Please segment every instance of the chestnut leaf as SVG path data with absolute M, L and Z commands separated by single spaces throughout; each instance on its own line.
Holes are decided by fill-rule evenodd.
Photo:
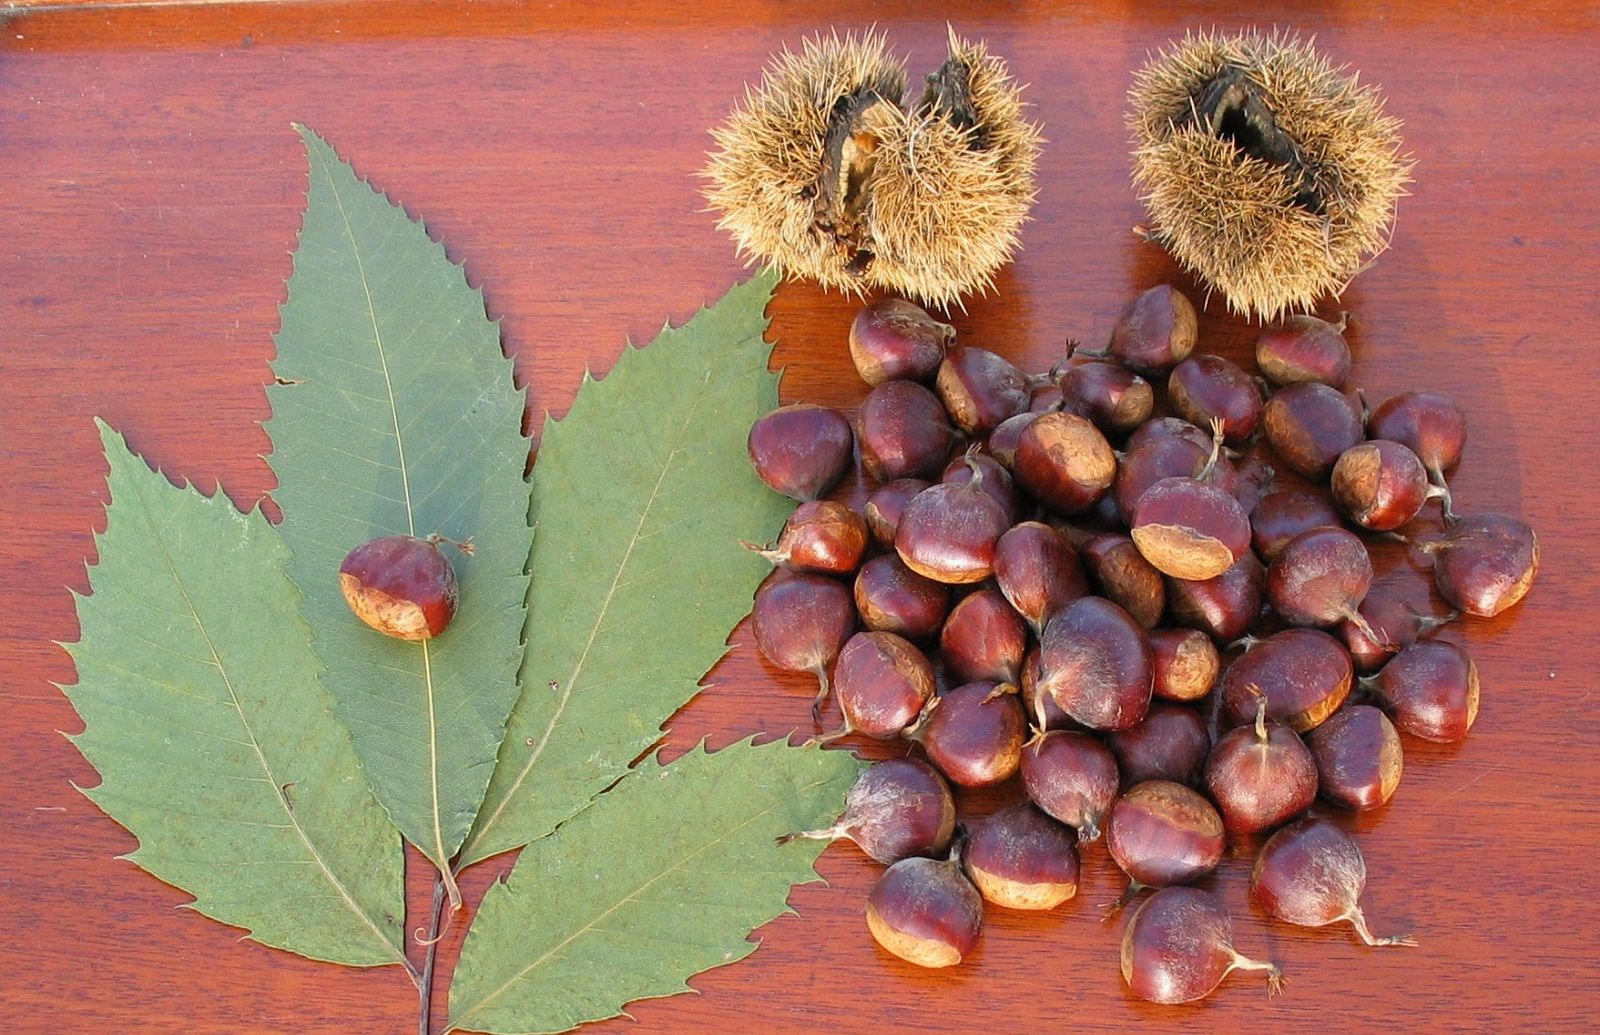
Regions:
M 530 444 L 520 431 L 525 402 L 479 292 L 419 223 L 362 180 L 315 134 L 299 126 L 311 166 L 307 204 L 278 335 L 269 432 L 290 575 L 304 593 L 302 608 L 327 671 L 325 679 L 375 793 L 403 835 L 446 874 L 481 802 L 518 688 L 529 540 L 527 483 L 523 476 Z M 353 547 L 381 535 L 435 535 L 473 543 L 472 556 L 453 555 L 462 602 L 451 626 L 434 641 L 408 642 L 376 634 L 352 616 L 339 587 L 339 564 Z
M 77 667 L 77 684 L 62 688 L 86 725 L 72 740 L 102 779 L 82 793 L 139 839 L 129 861 L 195 896 L 192 908 L 219 921 L 248 929 L 253 940 L 313 958 L 359 966 L 405 964 L 401 841 L 364 780 L 348 734 L 333 716 L 333 702 L 319 681 L 308 627 L 298 612 L 298 592 L 283 572 L 288 551 L 258 509 L 241 515 L 220 492 L 208 498 L 191 487 L 177 488 L 129 451 L 121 435 L 101 423 L 100 429 L 110 471 L 106 530 L 96 538 L 99 561 L 90 568 L 91 595 L 76 597 L 81 639 L 67 647 Z
M 701 747 L 664 766 L 654 756 L 552 834 L 528 845 L 506 881 L 491 886 L 472 922 L 450 990 L 448 1030 L 537 1034 L 564 1031 L 583 1023 L 619 1015 L 629 1001 L 691 992 L 686 980 L 696 973 L 740 960 L 758 947 L 748 932 L 784 913 L 791 885 L 819 880 L 813 866 L 826 844 L 798 840 L 779 846 L 776 837 L 834 821 L 863 765 L 846 752 L 746 740 L 710 754 Z
M 728 633 L 750 609 L 751 594 L 770 566 L 738 540 L 763 541 L 775 535 L 794 504 L 763 486 L 750 466 L 745 445 L 751 423 L 777 406 L 778 375 L 768 370 L 765 309 L 777 279 L 763 273 L 741 284 L 678 328 L 668 326 L 645 348 L 628 347 L 602 381 L 586 376 L 565 419 L 546 421 L 532 480 L 533 547 L 522 695 L 513 712 L 486 799 L 461 853 L 458 868 L 527 843 L 552 831 L 628 770 L 629 765 L 659 737 L 662 724 L 698 691 L 700 678 L 726 653 Z

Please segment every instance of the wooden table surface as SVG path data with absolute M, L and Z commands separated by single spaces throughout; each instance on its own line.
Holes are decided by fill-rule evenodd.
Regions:
M 947 19 L 1009 58 L 1046 130 L 1040 201 L 1020 258 L 957 323 L 963 336 L 1043 369 L 1068 335 L 1101 342 L 1126 299 L 1163 279 L 1193 288 L 1162 253 L 1128 232 L 1143 217 L 1130 188 L 1122 111 L 1131 70 L 1161 42 L 1195 27 L 1294 26 L 1383 87 L 1418 165 L 1391 250 L 1347 292 L 1358 382 L 1379 398 L 1413 385 L 1445 389 L 1467 407 L 1472 440 L 1454 481 L 1459 507 L 1521 513 L 1541 535 L 1544 568 L 1528 600 L 1507 615 L 1450 632 L 1474 652 L 1485 687 L 1480 721 L 1465 744 L 1445 749 L 1408 740 L 1405 780 L 1390 807 L 1355 822 L 1372 876 L 1365 903 L 1376 927 L 1415 930 L 1420 948 L 1371 952 L 1344 933 L 1269 926 L 1245 902 L 1246 858 L 1230 859 L 1215 882 L 1237 917 L 1240 946 L 1286 967 L 1289 994 L 1269 1002 L 1259 982 L 1239 977 L 1199 1009 L 1158 1008 L 1129 999 L 1117 974 L 1117 929 L 1096 919 L 1117 881 L 1102 848 L 1089 848 L 1079 902 L 1041 918 L 993 911 L 979 952 L 955 973 L 916 973 L 871 944 L 860 911 L 877 869 L 845 845 L 820 861 L 829 884 L 802 887 L 749 961 L 693 979 L 699 994 L 636 1004 L 638 1022 L 657 1030 L 908 1030 L 1237 1028 L 1463 1031 L 1587 1029 L 1600 1009 L 1600 902 L 1592 872 L 1600 847 L 1597 595 L 1596 333 L 1600 325 L 1600 11 L 1573 2 L 1490 4 L 1440 15 L 1415 4 L 1203 7 L 1178 3 L 859 5 L 745 2 L 686 5 L 266 4 L 14 10 L 0 38 L 0 592 L 0 1031 L 414 1032 L 414 993 L 399 970 L 348 971 L 239 941 L 237 932 L 178 908 L 187 896 L 117 859 L 134 841 L 72 789 L 95 776 L 60 733 L 80 726 L 55 684 L 73 681 L 74 606 L 106 495 L 93 415 L 111 421 L 153 463 L 248 505 L 271 488 L 263 390 L 306 181 L 292 120 L 307 122 L 435 232 L 484 290 L 538 414 L 567 408 L 585 366 L 606 370 L 627 338 L 647 341 L 664 317 L 680 320 L 745 274 L 696 194 L 707 134 L 775 49 L 816 30 L 876 23 L 919 70 L 938 63 Z M 764 667 L 742 627 L 716 685 L 672 720 L 668 748 L 807 727 L 805 682 Z M 779 289 L 772 324 L 787 397 L 852 407 L 863 397 L 843 344 L 853 303 L 791 283 Z M 1202 347 L 1243 359 L 1254 332 L 1213 305 L 1202 317 Z M 504 861 L 473 870 L 466 892 L 473 903 Z M 1386 579 L 1417 590 L 1422 577 L 1393 562 Z M 428 887 L 415 866 L 411 905 L 420 917 Z M 443 978 L 458 948 L 462 924 L 443 947 Z

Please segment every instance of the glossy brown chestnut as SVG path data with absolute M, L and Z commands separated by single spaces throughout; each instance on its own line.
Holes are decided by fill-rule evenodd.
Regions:
M 787 835 L 779 839 L 779 844 L 798 838 L 831 841 L 842 839 L 851 841 L 872 859 L 887 865 L 912 856 L 940 857 L 948 850 L 955 827 L 956 807 L 947 781 L 928 763 L 916 758 L 898 758 L 875 762 L 860 774 L 848 795 L 844 813 L 832 827 Z
M 967 874 L 987 902 L 1006 908 L 1035 911 L 1051 909 L 1072 898 L 1077 892 L 1079 869 L 1076 834 L 1029 803 L 1023 801 L 993 813 L 976 824 L 962 852 Z
M 1337 630 L 1351 654 L 1357 671 L 1363 673 L 1375 672 L 1394 654 L 1459 617 L 1459 611 L 1438 617 L 1415 610 L 1400 594 L 1377 584 L 1368 593 L 1358 609 L 1371 635 L 1361 627 L 1349 621 L 1340 621 Z
M 863 564 L 854 582 L 854 601 L 863 626 L 870 630 L 891 632 L 916 642 L 929 642 L 937 636 L 948 612 L 950 591 L 947 586 L 918 574 L 906 566 L 897 555 L 892 553 L 870 559 Z
M 1475 722 L 1479 710 L 1480 688 L 1476 666 L 1466 652 L 1456 645 L 1441 641 L 1428 641 L 1401 650 L 1375 677 L 1368 677 L 1363 684 L 1376 692 L 1387 705 L 1394 724 L 1401 731 L 1433 742 L 1448 743 L 1462 740 Z
M 1231 918 L 1215 896 L 1198 888 L 1168 887 L 1158 891 L 1132 915 L 1122 938 L 1120 954 L 1122 975 L 1131 992 L 1144 1000 L 1164 1004 L 1189 1003 L 1206 997 L 1234 970 L 1266 971 L 1269 994 L 1277 994 L 1282 988 L 1281 970 L 1273 964 L 1247 958 L 1234 950 Z
M 1342 387 L 1348 378 L 1352 361 L 1350 349 L 1342 333 L 1347 323 L 1342 313 L 1337 323 L 1331 323 L 1310 315 L 1295 315 L 1276 325 L 1267 328 L 1256 338 L 1255 353 L 1257 366 L 1268 380 L 1279 386 L 1305 382 L 1318 382 L 1336 388 Z
M 1410 448 L 1419 458 L 1438 484 L 1443 484 L 1443 473 L 1458 462 L 1466 441 L 1467 430 L 1465 413 L 1452 399 L 1442 393 L 1425 390 L 1410 390 L 1388 399 L 1371 412 L 1366 421 L 1370 437 L 1396 441 Z
M 1394 726 L 1380 709 L 1367 705 L 1346 705 L 1308 735 L 1308 744 L 1317 766 L 1320 792 L 1323 798 L 1343 807 L 1358 811 L 1372 810 L 1386 804 L 1397 788 L 1403 773 L 1403 749 Z
M 866 383 L 874 386 L 895 379 L 925 381 L 933 378 L 956 336 L 955 327 L 935 319 L 923 308 L 905 300 L 888 298 L 873 302 L 861 310 L 852 322 L 849 335 L 851 357 L 858 372 Z
M 1262 415 L 1263 403 L 1261 393 L 1254 379 L 1234 363 L 1217 355 L 1196 355 L 1184 360 L 1171 371 L 1168 381 L 1169 402 L 1178 416 L 1198 426 L 1209 426 L 1213 420 L 1221 421 L 1225 442 L 1236 447 L 1247 442 L 1254 433 Z
M 1364 438 L 1361 410 L 1355 401 L 1329 386 L 1314 382 L 1304 382 L 1279 389 L 1264 405 L 1262 420 L 1267 439 L 1275 454 L 1286 467 L 1307 478 L 1318 481 L 1326 480 L 1339 456 Z
M 996 582 L 1005 599 L 1029 624 L 1037 635 L 1051 616 L 1072 601 L 1088 594 L 1088 583 L 1076 550 L 1060 532 L 1042 522 L 1024 522 L 1011 528 L 997 541 L 993 565 Z
M 1076 829 L 1081 841 L 1092 841 L 1100 836 L 1101 826 L 1115 799 L 1120 785 L 1118 768 L 1113 754 L 1102 742 L 1085 732 L 1052 730 L 1034 740 L 1023 749 L 1021 764 L 1022 781 L 1029 799 L 1050 816 Z
M 1192 303 L 1172 286 L 1163 284 L 1147 289 L 1125 307 L 1114 326 L 1108 349 L 1109 354 L 1124 366 L 1146 377 L 1164 375 L 1192 352 L 1197 339 L 1197 317 Z
M 1390 440 L 1374 439 L 1356 445 L 1342 453 L 1331 472 L 1332 495 L 1340 510 L 1354 523 L 1369 530 L 1388 531 L 1402 527 L 1416 517 L 1428 500 L 1445 492 L 1430 484 L 1427 471 L 1411 449 Z
M 1101 534 L 1084 541 L 1080 554 L 1100 594 L 1121 606 L 1144 628 L 1151 629 L 1159 623 L 1166 607 L 1166 591 L 1162 575 L 1139 551 L 1130 537 L 1118 534 Z
M 926 478 L 935 475 L 942 468 L 956 440 L 956 432 L 937 396 L 922 385 L 909 381 L 888 381 L 873 388 L 863 402 L 857 417 L 856 432 L 863 467 L 876 482 L 885 483 L 908 477 Z
M 930 761 L 953 783 L 965 787 L 985 787 L 1003 782 L 1018 771 L 1023 750 L 1025 721 L 1015 687 L 984 681 L 964 684 L 930 701 L 917 725 L 904 732 L 905 738 L 922 743 Z
M 753 424 L 747 440 L 748 453 L 756 473 L 770 487 L 782 494 L 801 501 L 819 498 L 836 484 L 850 468 L 854 440 L 849 422 L 838 412 L 829 408 L 810 404 L 793 404 L 774 411 L 759 419 Z
M 1266 700 L 1260 697 L 1254 725 L 1231 730 L 1219 739 L 1205 764 L 1205 785 L 1230 832 L 1251 834 L 1280 825 L 1308 810 L 1318 792 L 1318 770 L 1313 756 L 1295 732 L 1278 723 L 1265 720 Z
M 1343 527 L 1341 515 L 1330 500 L 1319 494 L 1300 491 L 1279 491 L 1264 495 L 1250 514 L 1253 547 L 1263 562 L 1270 563 L 1287 542 L 1301 533 L 1317 527 Z
M 976 947 L 982 924 L 982 900 L 955 858 L 944 860 L 908 858 L 893 864 L 880 878 L 868 896 L 865 916 L 872 936 L 885 950 L 919 967 L 938 968 L 956 965 Z
M 1041 686 L 1070 717 L 1086 726 L 1101 730 L 1125 730 L 1142 721 L 1149 708 L 1153 682 L 1153 659 L 1145 631 L 1124 609 L 1104 598 L 1088 596 L 1074 601 L 1051 618 L 1041 639 Z
M 1041 687 L 1041 673 L 1040 650 L 1037 644 L 1033 644 L 1025 655 L 1020 680 L 1020 694 L 1028 720 L 1039 735 L 1048 730 L 1076 729 L 1077 725 Z
M 868 532 L 865 520 L 845 504 L 823 500 L 803 502 L 789 517 L 776 543 L 764 548 L 745 542 L 746 547 L 754 550 L 771 563 L 798 572 L 845 576 L 853 574 L 859 565 L 867 547 Z
M 1021 432 L 1012 461 L 1012 469 L 1018 483 L 1048 509 L 1063 516 L 1088 511 L 1108 492 L 1116 477 L 1118 461 L 1107 440 L 1092 423 L 1074 414 L 1055 412 L 1040 415 Z
M 961 599 L 951 611 L 940 633 L 940 653 L 949 671 L 964 682 L 986 681 L 1015 684 L 1019 682 L 1022 662 L 1028 646 L 1027 631 L 1023 620 L 996 589 L 981 589 Z
M 1206 580 L 1166 579 L 1165 589 L 1168 609 L 1174 623 L 1203 631 L 1219 642 L 1230 642 L 1246 634 L 1260 616 L 1264 597 L 1266 570 L 1251 552 L 1247 552 L 1220 576 Z
M 1369 946 L 1416 945 L 1410 936 L 1375 937 L 1369 929 L 1358 902 L 1366 883 L 1365 862 L 1355 841 L 1331 821 L 1314 817 L 1301 820 L 1279 831 L 1262 847 L 1251 874 L 1250 898 L 1274 917 L 1300 926 L 1317 927 L 1345 921 L 1352 923 L 1361 939 Z
M 409 641 L 425 641 L 442 633 L 450 624 L 459 603 L 459 585 L 452 564 L 441 548 L 442 538 L 394 535 L 372 539 L 350 550 L 341 564 L 339 578 L 342 594 L 354 614 L 369 627 L 388 636 Z
M 895 533 L 904 510 L 912 499 L 931 484 L 920 479 L 905 478 L 896 480 L 880 487 L 869 496 L 864 508 L 864 518 L 874 541 L 881 547 L 893 549 Z
M 1210 443 L 1197 444 L 1187 436 L 1170 435 L 1156 438 L 1124 453 L 1120 460 L 1112 494 L 1124 524 L 1131 524 L 1139 501 L 1147 490 L 1158 482 L 1173 477 L 1191 477 L 1203 470 L 1210 455 Z M 1219 459 L 1219 466 L 1225 461 Z
M 1215 684 L 1221 668 L 1220 656 L 1210 637 L 1200 629 L 1156 629 L 1149 634 L 1153 660 L 1153 693 L 1155 697 L 1181 702 L 1193 701 L 1205 696 Z
M 948 584 L 963 584 L 981 581 L 992 575 L 995 547 L 1000 537 L 1009 527 L 1009 515 L 983 488 L 984 477 L 979 470 L 970 481 L 961 484 L 943 483 L 932 486 L 917 496 L 906 507 L 896 531 L 895 550 L 908 567 L 920 575 Z
M 1357 611 L 1371 587 L 1374 573 L 1367 547 L 1356 535 L 1341 528 L 1319 527 L 1302 533 L 1283 546 L 1267 570 L 1266 595 L 1273 608 L 1285 621 L 1295 625 L 1321 627 L 1331 626 L 1345 619 L 1360 628 L 1367 624 Z
M 1124 434 L 1134 430 L 1150 417 L 1154 403 L 1154 392 L 1148 381 L 1124 367 L 1105 362 L 1091 361 L 1072 366 L 1063 372 L 1057 381 L 1061 397 L 1061 410 L 1086 418 L 1107 433 Z
M 752 614 L 756 644 L 762 655 L 771 663 L 786 671 L 814 673 L 820 686 L 813 705 L 813 716 L 818 716 L 830 689 L 828 669 L 855 630 L 857 617 L 848 586 L 826 576 L 787 572 L 778 568 L 756 590 Z
M 1026 376 L 1009 361 L 995 353 L 981 348 L 956 346 L 948 350 L 936 376 L 936 388 L 940 399 L 955 425 L 970 436 L 983 436 L 1005 420 L 1029 409 L 1031 395 Z
M 1251 532 L 1247 516 L 1233 497 L 1217 487 L 1190 478 L 1174 477 L 1158 482 L 1141 496 L 1135 510 L 1130 535 L 1144 557 L 1163 574 L 1191 581 L 1217 578 L 1250 550 Z
M 935 692 L 935 678 L 931 665 L 925 655 L 907 640 L 892 633 L 869 631 L 854 634 L 839 653 L 833 676 L 834 693 L 844 716 L 844 726 L 839 735 L 858 732 L 877 739 L 896 737 L 916 720 L 922 709 Z
M 1203 455 L 1211 449 L 1212 437 L 1208 431 L 1179 417 L 1166 416 L 1152 418 L 1141 425 L 1130 434 L 1125 444 L 1125 452 L 1131 453 L 1161 438 L 1176 437 L 1186 439 L 1198 447 Z
M 1021 501 L 1012 476 L 1007 468 L 991 456 L 979 452 L 974 448 L 952 459 L 943 470 L 939 479 L 941 483 L 958 485 L 967 483 L 978 477 L 982 490 L 1002 506 L 1008 525 L 1014 521 L 1021 505 Z
M 1191 788 L 1171 781 L 1155 780 L 1133 785 L 1112 806 L 1106 831 L 1108 852 L 1130 879 L 1133 889 L 1191 883 L 1211 872 L 1219 863 L 1226 843 L 1222 819 L 1210 802 Z
M 1031 411 L 1016 415 L 1002 422 L 989 434 L 985 446 L 987 453 L 1009 470 L 1014 469 L 1014 456 L 1023 431 L 1036 420 L 1040 413 Z
M 1323 631 L 1291 627 L 1259 641 L 1228 665 L 1219 681 L 1223 704 L 1231 724 L 1237 726 L 1253 721 L 1257 706 L 1257 689 L 1267 697 L 1267 718 L 1282 723 L 1298 733 L 1313 729 L 1341 706 L 1351 690 L 1353 674 L 1349 654 L 1337 640 Z
M 1127 730 L 1109 734 L 1108 743 L 1116 757 L 1124 787 L 1151 780 L 1164 780 L 1196 786 L 1203 773 L 1212 745 L 1205 721 L 1195 709 L 1176 704 L 1154 703 L 1141 723 Z
M 1455 608 L 1478 617 L 1493 617 L 1513 606 L 1525 596 L 1539 571 L 1539 544 L 1532 528 L 1518 518 L 1492 513 L 1463 518 L 1441 540 L 1413 544 L 1434 556 L 1435 581 L 1441 596 Z

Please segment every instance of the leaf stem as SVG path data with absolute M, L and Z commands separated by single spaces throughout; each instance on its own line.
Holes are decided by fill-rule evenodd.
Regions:
M 442 875 L 435 878 L 426 948 L 419 984 L 419 1035 L 430 1035 L 432 1007 L 431 999 L 434 973 L 440 937 L 441 912 L 445 898 L 445 884 Z

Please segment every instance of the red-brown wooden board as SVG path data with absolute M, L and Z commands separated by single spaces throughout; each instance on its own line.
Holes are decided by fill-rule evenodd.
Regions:
M 776 49 L 813 31 L 877 24 L 919 72 L 938 63 L 947 20 L 1011 60 L 1046 131 L 1039 204 L 1018 262 L 955 321 L 964 337 L 1043 369 L 1070 335 L 1098 343 L 1135 291 L 1166 279 L 1193 288 L 1162 253 L 1128 232 L 1143 216 L 1130 186 L 1123 103 L 1131 72 L 1155 46 L 1191 28 L 1293 26 L 1382 86 L 1418 163 L 1391 250 L 1335 304 L 1354 313 L 1355 379 L 1378 398 L 1412 385 L 1447 390 L 1468 409 L 1472 440 L 1453 483 L 1461 509 L 1519 512 L 1539 530 L 1544 569 L 1528 600 L 1507 615 L 1448 633 L 1473 650 L 1485 684 L 1481 716 L 1468 741 L 1446 749 L 1408 740 L 1406 778 L 1390 807 L 1354 822 L 1371 871 L 1367 911 L 1381 930 L 1415 929 L 1419 948 L 1373 952 L 1338 930 L 1307 932 L 1265 923 L 1244 900 L 1245 857 L 1231 859 L 1213 882 L 1236 915 L 1240 947 L 1284 965 L 1289 994 L 1272 1001 L 1245 975 L 1198 1009 L 1159 1008 L 1130 1000 L 1116 971 L 1118 928 L 1097 918 L 1118 883 L 1101 847 L 1088 849 L 1080 900 L 1043 918 L 992 911 L 980 951 L 957 972 L 917 973 L 870 942 L 860 908 L 878 869 L 844 846 L 821 860 L 829 884 L 803 887 L 749 961 L 693 979 L 699 995 L 639 1003 L 629 1012 L 658 1030 L 1175 1030 L 1193 1027 L 1461 1031 L 1586 1029 L 1600 1010 L 1600 903 L 1592 873 L 1599 844 L 1596 607 L 1596 336 L 1600 321 L 1600 15 L 1594 5 L 1252 4 L 792 4 L 747 1 L 686 4 L 327 3 L 16 10 L 0 36 L 0 913 L 0 1031 L 415 1032 L 415 996 L 399 969 L 345 970 L 240 941 L 238 932 L 179 908 L 187 896 L 117 859 L 134 841 L 72 789 L 95 775 L 61 734 L 79 723 L 55 684 L 75 678 L 60 641 L 78 635 L 69 588 L 81 591 L 106 492 L 93 415 L 111 421 L 151 463 L 250 505 L 271 488 L 263 386 L 302 204 L 303 155 L 290 120 L 306 122 L 430 227 L 483 290 L 530 392 L 530 421 L 567 408 L 585 367 L 607 370 L 627 338 L 645 342 L 667 316 L 678 322 L 745 273 L 697 195 L 707 133 Z M 668 751 L 809 727 L 807 682 L 765 667 L 742 627 L 713 687 L 672 720 Z M 788 283 L 772 308 L 785 397 L 853 407 L 864 394 L 843 347 L 852 301 Z M 1245 360 L 1253 331 L 1212 304 L 1202 318 L 1202 347 Z M 1390 555 L 1385 578 L 1420 591 L 1424 580 Z M 474 869 L 465 888 L 473 904 L 504 861 Z M 420 918 L 429 888 L 415 866 L 411 907 Z M 465 926 L 443 942 L 442 988 Z

